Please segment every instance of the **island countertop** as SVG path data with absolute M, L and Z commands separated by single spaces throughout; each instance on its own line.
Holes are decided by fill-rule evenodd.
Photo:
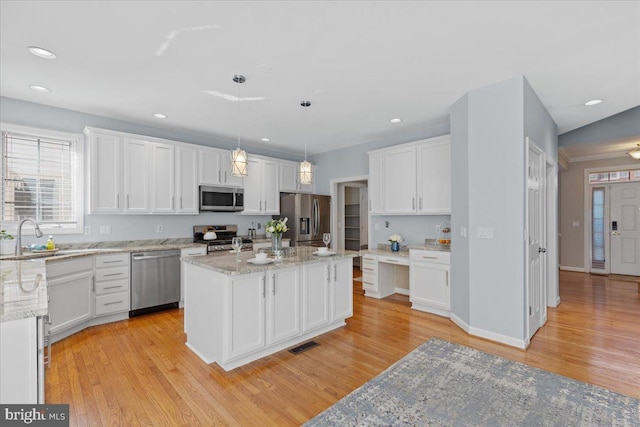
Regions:
M 267 264 L 252 264 L 247 261 L 255 258 L 254 252 L 240 252 L 237 263 L 235 254 L 221 255 L 194 256 L 182 257 L 180 261 L 227 275 L 238 275 L 249 274 L 263 271 L 267 269 L 274 269 L 291 268 L 303 264 L 327 262 L 333 260 L 357 257 L 361 255 L 356 251 L 342 250 L 332 251 L 332 255 L 328 256 L 319 256 L 313 253 L 318 249 L 314 247 L 294 247 L 295 255 L 291 257 L 284 257 L 280 260 L 276 260 L 272 257 L 268 258 L 271 262 Z

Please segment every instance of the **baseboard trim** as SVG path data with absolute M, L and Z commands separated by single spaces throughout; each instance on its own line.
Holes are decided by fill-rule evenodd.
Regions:
M 489 331 L 474 327 L 470 327 L 469 334 L 501 343 L 514 347 L 522 349 L 526 349 L 527 345 L 524 339 L 519 339 Z
M 584 273 L 585 271 L 585 269 L 580 267 L 562 266 L 560 266 L 559 269 L 565 271 L 577 272 L 581 272 Z
M 451 314 L 450 312 L 450 317 L 451 321 L 459 327 L 468 334 L 469 334 L 470 326 L 456 315 L 452 312 Z
M 409 289 L 401 288 L 397 288 L 397 287 L 394 289 L 395 293 L 408 296 L 410 295 Z

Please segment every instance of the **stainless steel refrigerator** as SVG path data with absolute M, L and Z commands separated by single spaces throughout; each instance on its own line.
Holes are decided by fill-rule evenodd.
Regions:
M 330 196 L 308 194 L 286 193 L 280 193 L 280 210 L 281 214 L 277 216 L 273 216 L 274 219 L 288 217 L 287 225 L 289 230 L 283 234 L 283 238 L 290 238 L 290 246 L 312 246 L 317 247 L 324 246 L 322 239 L 324 233 L 330 233 Z

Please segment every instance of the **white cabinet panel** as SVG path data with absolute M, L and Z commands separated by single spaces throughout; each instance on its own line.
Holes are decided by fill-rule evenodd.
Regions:
M 353 314 L 353 270 L 351 260 L 340 261 L 332 262 L 331 267 L 333 276 L 332 279 L 332 320 L 343 319 L 350 318 Z
M 233 358 L 263 348 L 265 344 L 265 306 L 266 286 L 264 274 L 239 276 L 232 279 L 230 288 L 231 296 L 229 308 L 229 319 L 228 324 L 231 328 L 227 350 L 227 358 Z
M 302 297 L 303 305 L 302 309 L 303 323 L 303 332 L 323 326 L 329 323 L 329 293 L 330 277 L 329 273 L 330 267 L 328 263 L 320 263 L 316 264 L 308 264 L 303 266 L 303 292 Z
M 370 154 L 369 161 L 369 179 L 368 183 L 369 209 L 370 213 L 374 214 L 383 213 L 384 209 L 383 200 L 384 172 L 384 156 L 380 152 L 375 154 Z
M 280 169 L 280 192 L 287 192 L 313 193 L 315 180 L 310 184 L 301 184 L 299 178 L 299 163 L 295 162 L 281 162 Z M 312 169 L 315 177 L 315 166 L 312 166 Z
M 386 153 L 384 159 L 384 196 L 385 212 L 393 214 L 406 214 L 415 213 L 416 209 L 416 154 L 415 147 L 410 147 L 399 149 Z
M 125 139 L 123 144 L 124 186 L 125 203 L 124 212 L 131 213 L 145 213 L 149 212 L 150 197 L 149 198 L 150 160 L 150 154 L 151 148 L 149 142 L 141 140 L 131 139 Z
M 91 183 L 90 187 L 91 199 L 91 213 L 116 213 L 121 211 L 122 173 L 122 151 L 121 139 L 117 136 L 106 134 L 96 133 L 92 133 L 89 138 L 91 158 L 90 177 Z
M 38 369 L 44 369 L 39 360 L 38 335 L 38 327 L 37 322 L 43 322 L 35 317 L 27 318 L 0 323 L 0 404 L 30 404 L 45 403 L 39 400 L 39 388 L 45 385 L 38 385 Z
M 410 250 L 410 300 L 412 303 L 412 308 L 437 314 L 448 316 L 450 309 L 450 253 L 446 252 L 415 250 Z
M 244 209 L 241 214 L 275 215 L 279 214 L 279 164 L 275 161 L 250 157 L 248 160 L 248 176 L 244 178 Z
M 286 269 L 269 270 L 268 275 L 269 284 L 268 289 L 270 294 L 268 297 L 267 318 L 268 322 L 268 345 L 276 343 L 298 335 L 301 331 L 300 322 L 300 291 L 299 268 L 292 268 Z
M 279 191 L 279 166 L 278 162 L 269 160 L 263 160 L 263 167 L 262 178 L 263 182 L 262 195 L 264 199 L 264 214 L 272 214 L 277 215 L 280 211 L 279 204 L 280 198 Z
M 420 145 L 418 148 L 418 212 L 424 214 L 450 214 L 451 210 L 451 151 L 450 136 L 436 138 L 427 144 Z
M 54 335 L 86 321 L 92 318 L 94 313 L 93 306 L 94 301 L 93 286 L 93 271 L 87 271 L 85 272 L 74 273 L 51 279 L 47 278 L 47 283 L 49 299 L 49 314 L 51 322 L 50 333 Z
M 186 214 L 199 214 L 198 185 L 198 152 L 196 149 L 181 147 L 177 150 L 176 173 L 176 212 Z
M 232 152 L 228 151 L 221 154 L 221 179 L 222 177 L 221 185 L 231 187 L 242 187 L 243 183 L 243 178 L 232 174 L 231 159 L 231 153 Z
M 208 149 L 200 150 L 199 155 L 199 185 L 220 185 L 222 180 L 222 172 L 220 168 L 221 154 L 220 150 Z
M 175 210 L 175 147 L 168 144 L 164 144 L 154 143 L 152 147 L 152 178 L 150 183 L 152 190 L 152 206 L 151 211 L 154 213 L 173 213 Z

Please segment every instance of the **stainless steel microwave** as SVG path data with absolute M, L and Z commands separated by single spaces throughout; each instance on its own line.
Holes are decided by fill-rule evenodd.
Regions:
M 231 212 L 242 211 L 244 208 L 244 204 L 243 189 L 239 188 L 233 188 L 206 186 L 199 186 L 199 210 L 202 211 L 225 212 Z

